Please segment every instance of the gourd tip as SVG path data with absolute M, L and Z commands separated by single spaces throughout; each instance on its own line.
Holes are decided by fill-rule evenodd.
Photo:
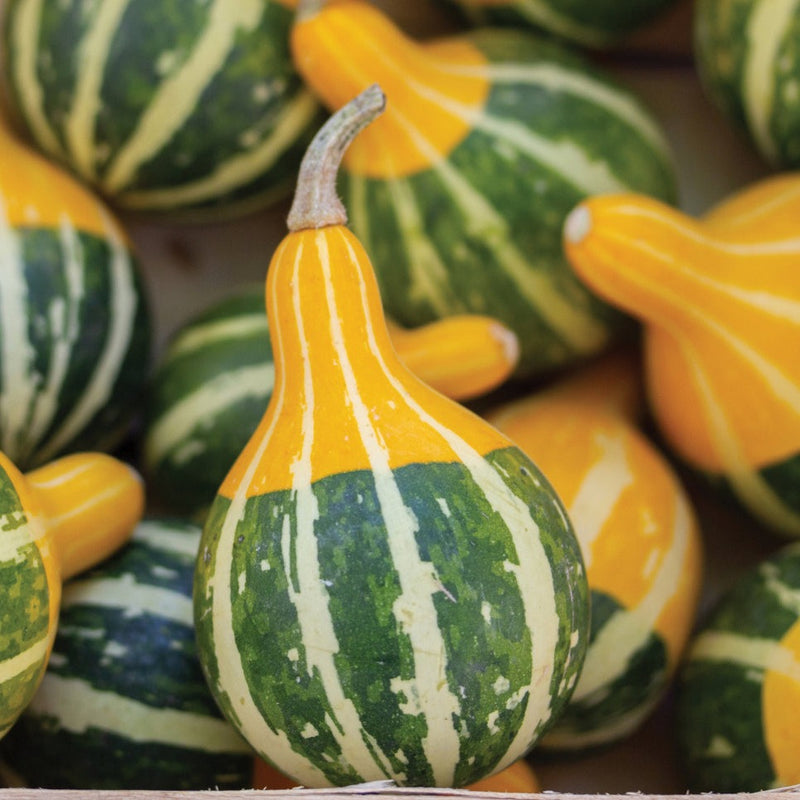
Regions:
M 592 226 L 592 216 L 588 207 L 584 204 L 580 204 L 569 213 L 564 224 L 564 236 L 568 243 L 573 244 L 580 244 L 590 233 Z

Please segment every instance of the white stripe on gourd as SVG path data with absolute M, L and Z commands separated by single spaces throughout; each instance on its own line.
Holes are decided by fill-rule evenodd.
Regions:
M 41 664 L 46 656 L 50 643 L 51 638 L 45 630 L 42 637 L 31 645 L 25 650 L 8 659 L 0 661 L 0 685 L 6 685 L 11 680 L 30 668 Z
M 101 211 L 104 223 L 104 240 L 111 251 L 108 267 L 108 276 L 110 280 L 110 293 L 108 315 L 109 324 L 103 348 L 96 360 L 93 372 L 79 399 L 73 406 L 37 456 L 41 460 L 47 460 L 55 456 L 75 435 L 86 427 L 91 418 L 105 407 L 110 397 L 119 374 L 119 369 L 136 328 L 136 317 L 140 296 L 134 283 L 135 273 L 128 248 L 115 224 L 105 212 Z
M 263 139 L 257 147 L 231 157 L 220 163 L 208 176 L 169 188 L 125 192 L 125 205 L 132 208 L 142 207 L 153 209 L 161 208 L 168 209 L 178 206 L 201 202 L 219 196 L 248 182 L 255 175 L 277 162 L 310 124 L 318 110 L 318 103 L 309 91 L 299 91 L 285 104 L 277 121 L 269 136 Z
M 589 673 L 584 673 L 578 683 L 572 699 L 578 701 L 600 688 L 620 678 L 627 672 L 631 659 L 646 643 L 657 627 L 657 621 L 666 606 L 675 596 L 675 587 L 679 585 L 690 541 L 692 520 L 690 509 L 683 497 L 676 495 L 674 505 L 673 534 L 671 544 L 663 554 L 659 570 L 650 582 L 648 591 L 633 608 L 620 608 L 598 632 L 591 645 L 593 670 Z M 632 635 L 633 631 L 639 631 L 638 637 Z
M 694 642 L 688 657 L 689 661 L 722 661 L 761 672 L 768 671 L 780 674 L 800 683 L 800 664 L 794 652 L 773 639 L 751 637 L 734 633 L 711 630 L 701 633 Z M 750 680 L 763 680 L 763 674 L 751 673 Z
M 139 120 L 136 127 L 109 167 L 103 181 L 107 191 L 117 192 L 133 181 L 140 166 L 148 161 L 185 123 L 187 118 L 197 107 L 203 91 L 217 73 L 236 43 L 236 36 L 239 30 L 253 30 L 258 23 L 264 8 L 263 0 L 239 0 L 235 4 L 225 0 L 216 0 L 209 10 L 205 30 L 194 43 L 193 49 L 179 69 L 162 83 Z
M 789 29 L 795 24 L 799 5 L 798 0 L 761 0 L 754 3 L 748 19 L 745 35 L 746 44 L 742 83 L 742 99 L 751 132 L 760 150 L 771 160 L 776 160 L 778 153 L 778 148 L 771 131 L 775 100 L 778 54 Z
M 136 541 L 168 553 L 193 557 L 197 555 L 199 542 L 197 538 L 182 531 L 172 529 L 178 524 L 172 522 L 172 528 L 168 529 L 160 523 L 145 519 L 138 525 L 135 533 Z
M 269 335 L 266 316 L 262 313 L 253 313 L 230 318 L 225 318 L 211 322 L 183 331 L 179 337 L 173 341 L 164 356 L 162 363 L 169 363 L 183 356 L 214 345 L 218 343 L 241 339 L 246 339 L 256 336 L 263 336 L 266 342 Z
M 152 424 L 146 440 L 147 458 L 150 463 L 157 463 L 169 453 L 174 460 L 180 462 L 192 458 L 197 451 L 191 435 L 193 430 L 219 413 L 228 409 L 236 403 L 249 397 L 263 396 L 271 391 L 274 384 L 274 364 L 265 364 L 245 367 L 229 371 L 203 384 L 173 405 Z
M 176 709 L 154 707 L 122 696 L 116 692 L 99 690 L 86 680 L 61 676 L 49 670 L 28 708 L 30 713 L 49 716 L 53 709 L 58 709 L 58 727 L 71 733 L 82 734 L 92 729 L 100 732 L 119 736 L 134 742 L 155 743 L 201 750 L 211 753 L 248 753 L 252 750 L 244 743 L 232 727 L 223 719 Z M 62 700 L 66 696 L 70 698 L 69 703 Z

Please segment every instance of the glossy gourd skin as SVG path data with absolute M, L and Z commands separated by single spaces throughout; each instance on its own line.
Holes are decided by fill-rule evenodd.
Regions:
M 587 589 L 578 545 L 557 496 L 532 462 L 493 427 L 421 382 L 394 355 L 371 262 L 357 238 L 344 226 L 343 208 L 328 215 L 328 203 L 304 203 L 315 191 L 301 172 L 289 233 L 279 245 L 268 268 L 266 298 L 275 359 L 276 385 L 264 418 L 220 488 L 205 525 L 195 582 L 195 615 L 201 659 L 220 706 L 258 753 L 295 781 L 309 787 L 389 778 L 403 785 L 466 785 L 521 758 L 554 720 L 572 690 L 583 659 L 588 623 Z M 376 113 L 378 96 L 371 90 L 331 119 L 331 131 L 350 124 L 351 108 Z
M 291 3 L 280 0 L 251 0 L 198 3 L 187 0 L 87 4 L 78 0 L 33 3 L 11 0 L 3 5 L 4 43 L 2 50 L 10 104 L 32 142 L 45 154 L 63 164 L 117 207 L 190 220 L 239 214 L 263 207 L 288 194 L 303 150 L 320 121 L 319 106 L 293 70 L 286 40 L 293 15 Z
M 800 704 L 800 543 L 787 544 L 741 575 L 717 601 L 692 640 L 678 682 L 676 724 L 679 761 L 691 792 L 752 792 L 792 786 L 800 782 L 800 728 L 797 724 Z
M 800 11 L 796 4 L 755 0 L 697 0 L 693 9 L 693 37 L 695 62 L 701 83 L 710 99 L 738 132 L 743 134 L 765 161 L 776 169 L 795 169 L 800 167 L 800 102 L 793 87 L 800 76 L 800 54 L 798 30 Z
M 0 774 L 7 772 L 14 785 L 54 789 L 176 791 L 249 788 L 252 751 L 221 715 L 208 690 L 197 657 L 191 601 L 192 579 L 201 530 L 199 526 L 174 518 L 147 516 L 140 521 L 125 544 L 101 563 L 66 583 L 62 595 L 59 626 L 48 667 L 36 694 L 0 746 Z
M 387 113 L 358 137 L 344 157 L 340 185 L 352 228 L 371 256 L 388 315 L 407 328 L 464 311 L 489 315 L 504 323 L 518 336 L 522 350 L 516 376 L 528 377 L 576 362 L 631 334 L 631 322 L 585 290 L 564 261 L 560 235 L 563 218 L 582 197 L 603 191 L 638 190 L 671 202 L 675 195 L 674 172 L 668 146 L 657 124 L 635 98 L 573 52 L 531 32 L 486 29 L 420 42 L 410 39 L 375 6 L 358 0 L 340 2 L 300 4 L 291 39 L 295 67 L 328 109 L 334 110 L 375 80 L 387 93 Z
M 4 588 L 0 619 L 0 737 L 5 735 L 31 700 L 43 676 L 56 633 L 62 582 L 106 557 L 126 541 L 143 512 L 144 498 L 141 479 L 130 467 L 105 454 L 89 453 L 66 456 L 23 475 L 4 454 L 0 453 L 0 512 L 6 521 L 0 534 L 0 586 Z
M 670 686 L 694 624 L 702 582 L 702 545 L 696 513 L 675 471 L 652 442 L 634 424 L 643 411 L 637 352 L 622 352 L 609 355 L 544 388 L 489 410 L 485 417 L 507 435 L 541 467 L 564 502 L 582 548 L 592 600 L 592 632 L 581 676 L 566 709 L 538 747 L 566 752 L 610 744 L 631 735 L 652 713 Z
M 76 180 L 20 142 L 4 120 L 0 119 L 0 265 L 3 277 L 0 290 L 0 447 L 22 470 L 41 465 L 65 453 L 86 450 L 111 451 L 126 434 L 143 393 L 151 363 L 152 320 L 138 260 L 126 232 L 101 201 Z
M 692 467 L 723 483 L 752 515 L 775 531 L 788 536 L 800 536 L 800 361 L 797 356 L 800 339 L 797 222 L 799 210 L 800 184 L 796 175 L 784 175 L 750 186 L 699 221 L 641 195 L 613 195 L 590 199 L 576 208 L 565 225 L 566 251 L 576 271 L 592 290 L 639 318 L 644 326 L 646 379 L 650 403 L 659 428 L 669 446 Z
M 204 310 L 181 327 L 167 344 L 150 383 L 143 441 L 143 470 L 152 494 L 164 508 L 183 514 L 203 515 L 229 469 L 257 427 L 270 398 L 274 383 L 274 366 L 262 287 L 246 286 Z M 515 334 L 492 319 L 475 315 L 460 315 L 409 330 L 392 323 L 390 330 L 394 347 L 412 371 L 446 395 L 461 400 L 483 394 L 509 377 L 516 364 L 519 350 Z

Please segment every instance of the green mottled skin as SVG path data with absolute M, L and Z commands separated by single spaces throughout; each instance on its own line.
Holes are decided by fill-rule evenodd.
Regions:
M 800 93 L 796 90 L 800 77 L 800 13 L 796 9 L 790 26 L 784 33 L 773 63 L 773 85 L 771 89 L 771 111 L 769 117 L 769 135 L 775 149 L 769 152 L 754 138 L 744 99 L 745 64 L 753 48 L 748 27 L 750 19 L 757 4 L 756 0 L 729 0 L 722 4 L 715 0 L 699 0 L 695 5 L 693 29 L 695 61 L 703 85 L 714 102 L 735 127 L 747 135 L 763 157 L 776 167 L 790 169 L 800 167 Z M 765 31 L 765 35 L 772 35 L 772 31 Z
M 629 319 L 592 295 L 575 276 L 562 251 L 562 225 L 567 214 L 584 196 L 583 191 L 545 163 L 518 150 L 489 133 L 475 129 L 450 153 L 449 164 L 503 217 L 503 230 L 469 225 L 458 202 L 433 168 L 403 179 L 416 202 L 424 230 L 447 269 L 446 310 L 436 309 L 428 295 L 419 298 L 411 293 L 413 263 L 400 230 L 389 181 L 355 178 L 343 169 L 342 186 L 352 228 L 369 253 L 377 274 L 387 314 L 411 328 L 442 316 L 465 312 L 484 313 L 499 319 L 517 333 L 521 348 L 517 377 L 527 377 L 570 364 L 609 345 L 615 339 L 630 337 L 634 329 Z M 671 201 L 676 198 L 673 165 L 622 121 L 589 100 L 554 93 L 541 84 L 495 84 L 486 103 L 487 115 L 496 121 L 514 121 L 542 138 L 579 147 L 595 162 L 605 163 L 617 179 L 630 189 Z M 504 274 L 490 246 L 511 242 L 523 257 L 532 277 L 540 273 L 570 307 L 584 310 L 604 332 L 604 340 L 581 352 L 548 324 L 539 307 L 522 296 L 518 286 Z M 538 64 L 564 64 L 579 75 L 599 76 L 582 58 L 554 43 L 527 34 L 495 30 L 474 33 L 471 38 L 493 63 Z M 367 209 L 363 220 L 359 208 Z M 363 203 L 356 198 L 364 191 Z
M 84 601 L 79 594 L 71 595 L 68 583 L 48 674 L 90 682 L 96 691 L 126 698 L 159 711 L 170 709 L 218 719 L 221 715 L 206 685 L 197 656 L 192 617 L 184 621 L 150 612 L 133 614 L 123 595 L 108 605 Z M 0 747 L 0 755 L 29 785 L 47 788 L 189 790 L 250 788 L 251 757 L 248 753 L 216 752 L 181 744 L 138 740 L 95 724 L 80 732 L 59 725 L 59 707 L 26 711 Z M 191 596 L 194 560 L 191 555 L 152 545 L 135 534 L 130 543 L 100 566 L 76 579 L 79 586 L 102 586 L 102 581 L 120 579 L 175 596 L 175 606 Z M 199 527 L 167 518 L 155 521 L 165 535 L 185 535 L 188 541 L 199 541 Z M 92 720 L 91 707 L 84 712 Z
M 260 286 L 241 290 L 208 308 L 181 328 L 167 347 L 151 381 L 145 424 L 145 440 L 152 445 L 158 444 L 155 426 L 161 416 L 170 412 L 182 399 L 198 390 L 208 390 L 212 383 L 239 368 L 266 366 L 272 362 L 272 353 L 264 304 L 264 289 Z M 198 407 L 196 418 L 189 434 L 159 458 L 145 454 L 144 469 L 153 493 L 165 507 L 179 513 L 195 514 L 208 507 L 230 468 L 254 431 L 266 408 L 272 391 L 272 385 L 266 381 L 261 392 L 240 397 L 216 414 Z M 190 337 L 219 322 L 253 316 L 263 317 L 263 329 L 244 337 L 225 338 L 178 354 L 177 350 L 186 337 Z M 190 456 L 183 447 L 188 441 L 190 445 Z
M 47 637 L 49 625 L 49 606 L 50 588 L 42 559 L 37 546 L 32 542 L 18 550 L 18 558 L 0 564 L 0 662 L 14 658 Z M 32 698 L 46 665 L 43 659 L 0 685 L 0 735 L 16 718 Z M 14 486 L 4 470 L 0 467 L 0 539 L 29 524 Z
M 162 82 L 188 60 L 207 24 L 212 4 L 173 0 L 155 3 L 133 0 L 127 6 L 114 37 L 101 82 L 100 107 L 94 128 L 93 159 L 89 180 L 102 193 L 124 206 L 127 192 L 178 187 L 213 175 L 218 166 L 233 157 L 248 153 L 255 141 L 242 135 L 256 133 L 256 142 L 268 138 L 287 107 L 304 89 L 292 66 L 288 48 L 288 33 L 293 13 L 279 2 L 264 1 L 261 19 L 252 31 L 239 30 L 233 49 L 212 80 L 203 89 L 201 98 L 184 123 L 154 156 L 140 167 L 132 181 L 121 190 L 106 188 L 107 169 L 132 135 Z M 75 95 L 77 72 L 81 57 L 81 43 L 98 17 L 89 0 L 45 1 L 36 74 L 44 98 L 46 118 L 64 147 L 66 139 L 65 123 Z M 315 120 L 273 163 L 217 194 L 200 200 L 182 201 L 173 211 L 197 213 L 217 209 L 234 211 L 268 203 L 291 190 L 300 158 L 319 120 Z M 18 46 L 12 36 L 5 37 L 10 63 Z M 22 2 L 10 0 L 5 17 L 13 18 Z M 11 82 L 11 99 L 15 106 L 21 106 L 14 94 L 20 89 Z M 265 101 L 262 86 L 270 85 L 271 95 Z M 169 68 L 165 67 L 163 57 L 168 54 Z M 66 166 L 75 166 L 68 157 Z
M 600 687 L 592 694 L 577 700 L 573 697 L 551 730 L 553 734 L 559 737 L 555 749 L 582 749 L 588 736 L 592 745 L 605 744 L 604 731 L 608 731 L 608 742 L 618 739 L 615 724 L 632 715 L 642 721 L 667 689 L 668 654 L 663 639 L 653 631 L 633 655 L 627 667 L 616 680 Z M 614 615 L 624 609 L 612 596 L 596 590 L 591 591 L 591 634 L 584 669 L 589 669 L 592 662 L 592 646 L 600 632 Z M 542 744 L 546 748 L 549 742 L 546 736 Z
M 711 659 L 691 659 L 691 647 L 689 657 L 679 676 L 676 732 L 679 753 L 691 792 L 748 792 L 771 788 L 776 778 L 766 748 L 763 724 L 761 671 L 751 665 Z M 779 641 L 797 621 L 800 604 L 800 546 L 795 544 L 786 546 L 742 576 L 719 601 L 699 631 L 700 635 L 709 631 L 734 633 L 740 636 Z M 781 602 L 778 594 L 769 588 L 768 581 L 777 581 L 794 597 L 795 609 Z M 735 751 L 728 757 L 714 755 L 713 741 L 726 740 Z
M 538 646 L 523 618 L 523 602 L 516 581 L 502 563 L 516 560 L 508 530 L 477 493 L 459 464 L 424 464 L 399 468 L 393 473 L 404 500 L 421 524 L 417 539 L 420 558 L 431 563 L 444 589 L 433 597 L 446 650 L 448 685 L 461 696 L 462 712 L 452 725 L 461 732 L 461 755 L 454 784 L 467 784 L 491 769 L 504 754 L 521 721 L 526 703 L 505 709 L 506 699 L 530 681 L 531 656 Z M 392 607 L 400 592 L 370 471 L 325 477 L 312 486 L 320 510 L 314 533 L 319 551 L 320 578 L 328 589 L 330 611 L 339 645 L 335 662 L 343 689 L 355 705 L 363 725 L 408 784 L 430 785 L 433 775 L 423 753 L 421 738 L 427 733 L 424 718 L 403 712 L 404 697 L 390 689 L 391 678 L 412 678 L 412 642 L 399 629 Z M 284 514 L 295 519 L 293 492 L 283 491 L 251 498 L 238 529 L 232 568 L 233 586 L 242 573 L 247 591 L 232 590 L 234 630 L 252 698 L 270 727 L 284 731 L 295 749 L 318 766 L 332 784 L 342 785 L 365 780 L 343 759 L 326 715 L 330 711 L 323 685 L 308 669 L 295 608 L 288 593 L 287 575 L 293 575 L 293 565 L 284 563 L 282 544 Z M 553 718 L 563 709 L 582 661 L 588 622 L 587 590 L 576 539 L 565 527 L 552 496 L 546 489 L 530 490 L 538 471 L 517 450 L 497 451 L 488 457 L 515 490 L 524 485 L 522 496 L 534 498 L 531 505 L 553 573 L 560 630 L 550 695 Z M 219 703 L 231 720 L 237 721 L 236 709 L 219 686 L 212 615 L 207 613 L 220 582 L 214 572 L 218 538 L 231 501 L 218 495 L 207 520 L 195 582 L 195 614 L 201 659 Z M 500 733 L 487 737 L 487 718 L 497 710 Z M 488 624 L 480 612 L 484 602 L 501 611 Z M 508 693 L 498 694 L 493 687 L 499 676 L 509 680 Z M 446 497 L 451 516 L 443 515 L 436 497 Z M 301 735 L 309 721 L 319 734 L 310 739 Z M 393 756 L 401 749 L 409 761 L 403 764 Z M 529 746 L 541 735 L 550 720 L 540 726 Z M 291 661 L 286 654 L 296 648 L 299 658 Z M 580 635 L 571 650 L 570 639 L 574 630 Z
M 89 233 L 77 232 L 83 293 L 77 306 L 68 293 L 65 274 L 66 262 L 58 229 L 23 228 L 15 230 L 21 252 L 28 298 L 27 341 L 18 343 L 19 350 L 33 353 L 33 367 L 29 379 L 36 388 L 35 397 L 46 390 L 53 364 L 53 348 L 64 343 L 62 328 L 53 325 L 53 305 L 65 300 L 65 317 L 73 313 L 78 321 L 69 348 L 69 360 L 60 386 L 50 424 L 36 441 L 32 441 L 27 421 L 17 429 L 2 429 L 3 450 L 20 469 L 29 469 L 64 453 L 89 450 L 110 450 L 122 440 L 140 404 L 150 374 L 152 318 L 137 260 L 131 254 L 127 273 L 133 285 L 136 309 L 132 329 L 118 361 L 112 365 L 111 394 L 91 419 L 54 453 L 41 454 L 72 409 L 79 403 L 96 369 L 113 325 L 110 270 L 113 254 L 107 242 Z M 4 336 L 11 336 L 0 319 L 0 328 Z

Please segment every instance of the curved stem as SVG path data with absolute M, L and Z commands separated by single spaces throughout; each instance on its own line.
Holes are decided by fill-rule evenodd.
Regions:
M 344 152 L 357 134 L 384 110 L 386 101 L 384 93 L 378 84 L 373 84 L 332 115 L 317 133 L 308 148 L 300 166 L 295 196 L 287 220 L 289 231 L 296 231 L 323 227 L 331 225 L 344 225 L 347 221 L 346 211 L 336 191 L 337 174 Z

